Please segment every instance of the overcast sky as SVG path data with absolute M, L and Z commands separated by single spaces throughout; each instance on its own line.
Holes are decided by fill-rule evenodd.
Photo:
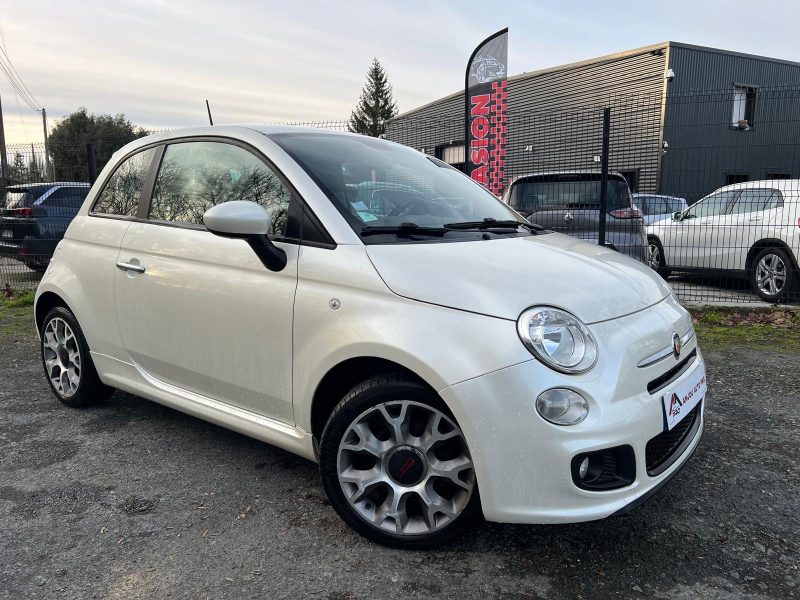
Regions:
M 484 37 L 505 26 L 510 27 L 509 72 L 515 74 L 669 40 L 678 41 L 800 61 L 797 28 L 800 18 L 798 0 L 704 2 L 680 0 L 665 2 L 525 2 L 419 1 L 331 2 L 296 0 L 290 2 L 125 0 L 0 0 L 0 22 L 6 49 L 24 82 L 47 111 L 51 122 L 81 106 L 98 113 L 124 113 L 137 125 L 161 128 L 206 124 L 204 98 L 210 101 L 216 123 L 347 119 L 358 97 L 370 60 L 376 56 L 387 70 L 401 112 L 461 89 L 467 56 Z M 1 73 L 0 82 L 7 142 L 42 141 L 41 118 L 18 99 Z

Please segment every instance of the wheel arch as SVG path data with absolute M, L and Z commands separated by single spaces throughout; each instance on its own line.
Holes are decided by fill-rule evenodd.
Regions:
M 430 389 L 432 393 L 438 395 L 435 389 L 419 375 L 407 367 L 388 359 L 371 356 L 362 356 L 345 359 L 329 369 L 316 386 L 311 403 L 311 432 L 315 441 L 315 447 L 318 443 L 328 419 L 333 410 L 349 390 L 362 381 L 373 376 L 394 373 L 402 374 Z
M 45 291 L 36 298 L 34 309 L 34 314 L 37 331 L 41 332 L 44 319 L 48 312 L 57 306 L 62 306 L 74 314 L 74 312 L 62 296 L 55 292 L 51 291 Z
M 775 238 L 764 238 L 754 243 L 749 250 L 745 262 L 745 270 L 748 271 L 752 268 L 754 259 L 759 252 L 765 249 L 772 248 L 778 248 L 784 251 L 789 257 L 792 263 L 793 270 L 800 270 L 795 254 L 788 245 L 783 240 Z

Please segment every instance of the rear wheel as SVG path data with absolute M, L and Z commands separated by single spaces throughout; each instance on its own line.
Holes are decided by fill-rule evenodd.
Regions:
M 768 248 L 759 252 L 754 259 L 751 271 L 751 283 L 755 292 L 766 302 L 777 303 L 786 300 L 795 288 L 797 283 L 797 274 L 792 268 L 792 264 L 786 252 L 779 248 Z
M 654 237 L 648 238 L 648 257 L 647 255 L 648 266 L 664 278 L 669 277 L 670 271 L 666 264 L 663 248 L 659 240 Z
M 101 382 L 93 364 L 86 341 L 74 315 L 64 307 L 59 306 L 52 309 L 45 317 L 40 334 L 41 338 L 41 355 L 46 377 L 53 392 L 60 401 L 71 407 L 83 407 L 103 401 L 114 391 Z
M 348 525 L 363 536 L 384 545 L 405 548 L 426 548 L 446 543 L 460 534 L 477 511 L 478 499 L 473 463 L 462 432 L 439 398 L 429 389 L 403 375 L 388 375 L 370 379 L 353 388 L 336 407 L 323 432 L 320 448 L 320 467 L 324 487 L 333 507 Z

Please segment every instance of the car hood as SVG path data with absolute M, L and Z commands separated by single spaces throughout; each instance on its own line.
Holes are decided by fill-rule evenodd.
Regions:
M 646 266 L 615 251 L 560 234 L 550 233 L 541 235 L 461 242 L 411 243 L 367 246 L 368 256 L 388 287 L 398 295 L 420 301 L 516 321 L 522 311 L 534 305 L 552 305 L 570 311 L 586 323 L 602 321 L 633 313 L 659 302 L 670 294 L 670 289 L 658 275 Z

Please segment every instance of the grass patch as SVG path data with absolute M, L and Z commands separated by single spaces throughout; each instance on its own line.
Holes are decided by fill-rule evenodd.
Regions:
M 17 308 L 21 307 L 32 306 L 35 298 L 35 291 L 31 290 L 31 291 L 0 297 L 0 307 L 7 308 Z
M 731 346 L 758 348 L 767 348 L 780 351 L 800 352 L 800 310 L 793 308 L 776 307 L 762 308 L 702 307 L 690 309 L 701 348 L 705 347 L 709 348 Z

